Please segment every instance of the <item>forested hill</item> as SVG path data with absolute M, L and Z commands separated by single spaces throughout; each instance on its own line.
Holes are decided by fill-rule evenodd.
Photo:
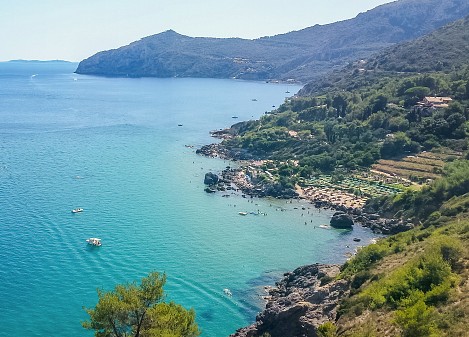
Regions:
M 314 82 L 309 83 L 300 91 L 300 95 L 313 95 L 336 90 L 348 90 L 369 84 L 380 77 L 395 74 L 402 77 L 402 73 L 408 74 L 441 71 L 451 71 L 469 63 L 469 15 L 465 18 L 449 24 L 425 36 L 390 47 L 366 59 L 356 61 L 341 69 L 333 72 Z
M 381 53 L 375 57 L 371 58 L 369 63 L 365 68 L 371 70 L 375 69 L 387 71 L 410 72 L 449 71 L 464 64 L 467 64 L 469 59 L 469 15 L 464 18 L 446 26 L 430 34 L 410 42 L 405 43 L 392 47 L 385 53 Z
M 318 77 L 336 67 L 340 68 L 350 61 L 360 58 L 365 58 L 377 51 L 403 41 L 410 40 L 428 33 L 448 23 L 469 15 L 469 2 L 465 0 L 402 0 L 377 7 L 352 19 L 326 25 L 318 25 L 298 31 L 254 40 L 239 39 L 193 38 L 170 31 L 147 37 L 117 49 L 101 52 L 81 62 L 76 71 L 77 73 L 109 76 L 154 77 L 199 77 L 251 79 L 258 80 L 277 79 L 282 80 L 293 79 L 305 82 Z
M 393 160 L 424 151 L 431 151 L 446 148 L 460 154 L 468 151 L 469 111 L 469 58 L 467 53 L 468 19 L 463 19 L 425 37 L 383 53 L 373 59 L 377 61 L 364 60 L 355 62 L 344 71 L 335 74 L 318 83 L 318 87 L 308 92 L 311 86 L 306 86 L 301 95 L 290 98 L 276 110 L 265 115 L 258 121 L 248 121 L 232 127 L 229 132 L 231 136 L 220 144 L 241 159 L 269 159 L 284 162 L 294 158 L 296 162 L 286 179 L 292 184 L 297 183 L 301 178 L 337 169 L 350 170 L 367 168 L 381 160 Z M 385 70 L 391 60 L 396 60 L 404 68 L 410 65 L 417 70 L 426 68 L 431 62 L 431 50 L 435 63 L 442 59 L 442 71 L 397 72 Z M 436 108 L 424 102 L 424 97 L 437 96 L 447 98 L 450 103 Z M 401 70 L 396 65 L 393 69 Z

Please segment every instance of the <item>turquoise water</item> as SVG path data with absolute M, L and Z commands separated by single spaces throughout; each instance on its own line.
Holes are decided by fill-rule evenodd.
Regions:
M 0 308 L 1 336 L 92 336 L 79 325 L 87 316 L 82 307 L 96 304 L 96 288 L 110 289 L 116 284 L 139 279 L 154 270 L 167 273 L 167 298 L 196 309 L 198 322 L 205 337 L 226 336 L 238 328 L 251 322 L 263 304 L 259 297 L 265 284 L 272 284 L 285 271 L 307 263 L 345 261 L 344 253 L 354 249 L 353 237 L 371 238 L 371 234 L 358 227 L 354 233 L 316 228 L 319 224 L 328 222 L 331 213 L 307 208 L 308 204 L 271 200 L 249 200 L 236 196 L 225 198 L 203 192 L 203 175 L 210 170 L 218 171 L 230 163 L 221 160 L 199 157 L 189 145 L 199 146 L 212 141 L 207 131 L 231 125 L 234 114 L 241 120 L 256 118 L 285 99 L 285 91 L 296 92 L 300 87 L 266 83 L 203 79 L 114 79 L 75 75 L 74 64 L 0 63 Z M 103 247 L 93 249 L 84 243 L 87 237 L 101 237 Z M 239 216 L 238 211 L 265 211 L 268 216 Z M 71 208 L 84 207 L 84 213 L 71 214 Z M 230 298 L 223 294 L 223 288 L 229 288 L 234 295 Z

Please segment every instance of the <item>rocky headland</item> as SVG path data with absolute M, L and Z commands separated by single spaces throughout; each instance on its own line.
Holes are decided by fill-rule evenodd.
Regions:
M 333 280 L 340 272 L 339 265 L 331 265 L 315 264 L 300 267 L 291 272 L 285 274 L 282 280 L 276 283 L 275 287 L 268 289 L 267 303 L 265 309 L 257 315 L 255 323 L 247 327 L 241 328 L 229 337 L 260 337 L 267 333 L 272 337 L 317 337 L 317 327 L 329 321 L 335 321 L 337 314 L 337 310 L 340 299 L 349 294 L 349 283 L 345 280 Z

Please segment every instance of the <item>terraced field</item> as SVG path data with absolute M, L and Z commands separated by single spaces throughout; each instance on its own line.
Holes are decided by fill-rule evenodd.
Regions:
M 375 197 L 398 193 L 402 191 L 400 188 L 374 180 L 356 177 L 346 177 L 339 181 L 333 181 L 334 179 L 329 175 L 322 175 L 310 179 L 305 182 L 305 185 L 320 188 L 327 188 L 346 192 L 367 198 L 370 197 Z
M 423 152 L 417 155 L 409 156 L 403 158 L 399 160 L 379 160 L 378 163 L 372 166 L 372 171 L 393 177 L 397 177 L 419 183 L 425 183 L 428 179 L 433 180 L 441 176 L 443 168 L 446 162 L 453 159 L 457 159 L 461 157 L 460 153 L 455 152 L 448 150 L 444 150 L 440 152 Z

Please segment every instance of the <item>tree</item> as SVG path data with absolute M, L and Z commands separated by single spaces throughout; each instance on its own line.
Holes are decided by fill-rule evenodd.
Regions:
M 431 91 L 430 88 L 426 87 L 418 86 L 419 87 L 414 87 L 410 88 L 405 91 L 405 95 L 413 97 L 418 97 L 418 99 L 422 100 L 424 97 L 429 95 Z
M 333 98 L 332 105 L 337 111 L 337 117 L 344 117 L 346 113 L 346 111 L 348 104 L 346 97 L 341 96 L 343 95 L 338 95 Z
M 378 95 L 374 100 L 373 103 L 372 112 L 374 113 L 379 111 L 383 111 L 386 109 L 388 101 L 388 99 L 386 96 L 382 95 Z
M 133 283 L 122 285 L 117 285 L 113 291 L 106 292 L 98 289 L 98 303 L 94 309 L 85 309 L 91 320 L 82 323 L 84 328 L 95 331 L 95 337 L 194 337 L 200 335 L 195 319 L 195 313 L 193 309 L 187 310 L 180 305 L 170 302 L 164 302 L 164 293 L 163 288 L 167 276 L 153 271 L 149 276 L 142 279 L 140 284 Z

